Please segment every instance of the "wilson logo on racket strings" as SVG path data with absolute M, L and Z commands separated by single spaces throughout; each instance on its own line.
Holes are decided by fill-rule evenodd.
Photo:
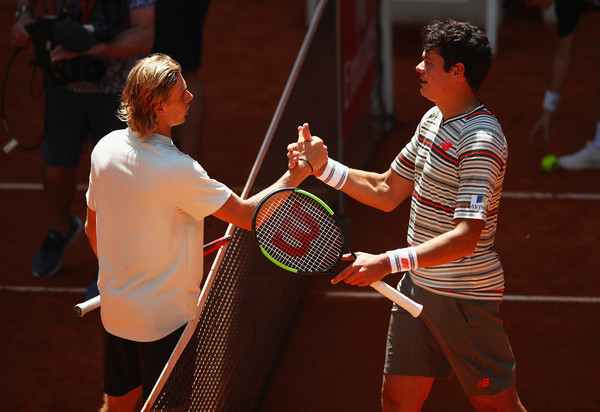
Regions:
M 296 202 L 291 209 L 290 215 L 284 219 L 279 229 L 275 234 L 272 240 L 273 244 L 290 256 L 298 257 L 305 256 L 310 249 L 310 242 L 316 238 L 320 234 L 320 229 L 317 221 L 311 216 L 303 211 L 301 205 Z M 292 238 L 299 242 L 300 246 L 294 246 L 289 244 L 284 238 L 284 233 L 288 238 Z M 298 223 L 302 223 L 310 230 L 307 232 L 298 227 Z

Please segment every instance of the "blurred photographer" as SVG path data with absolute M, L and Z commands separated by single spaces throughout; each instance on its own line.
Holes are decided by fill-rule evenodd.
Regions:
M 110 131 L 126 127 L 116 116 L 120 100 L 120 95 L 130 68 L 143 55 L 151 50 L 154 38 L 155 0 L 52 0 L 56 16 L 34 18 L 33 14 L 37 1 L 16 0 L 15 22 L 9 31 L 12 45 L 19 47 L 35 46 L 36 63 L 44 69 L 46 90 L 45 103 L 45 126 L 41 153 L 46 163 L 43 182 L 50 214 L 48 234 L 35 255 L 31 273 L 38 278 L 49 278 L 59 270 L 65 248 L 77 238 L 83 229 L 81 219 L 71 215 L 71 207 L 76 191 L 76 170 L 89 138 L 95 144 Z

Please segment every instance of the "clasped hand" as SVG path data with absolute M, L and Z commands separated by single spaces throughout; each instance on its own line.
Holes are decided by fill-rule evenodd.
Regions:
M 310 164 L 310 166 L 307 164 L 301 167 L 313 167 L 311 173 L 317 176 L 321 174 L 327 162 L 328 158 L 327 146 L 324 143 L 322 139 L 316 136 L 312 136 L 309 127 L 308 123 L 304 123 L 302 126 L 298 126 L 298 141 L 287 146 L 288 167 L 290 170 L 295 168 L 299 163 L 299 159 L 306 159 Z

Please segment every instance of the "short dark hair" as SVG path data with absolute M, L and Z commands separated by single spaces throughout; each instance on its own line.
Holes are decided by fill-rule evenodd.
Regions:
M 465 67 L 465 78 L 470 87 L 474 90 L 478 90 L 490 69 L 492 61 L 492 50 L 486 35 L 482 30 L 467 22 L 460 22 L 450 19 L 434 20 L 423 28 L 421 35 L 422 46 L 424 51 L 431 51 L 437 49 L 440 55 L 444 60 L 444 70 L 447 72 L 458 63 L 462 63 Z

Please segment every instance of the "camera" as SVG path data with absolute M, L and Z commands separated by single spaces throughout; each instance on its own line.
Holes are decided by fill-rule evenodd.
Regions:
M 56 16 L 48 16 L 40 17 L 25 27 L 28 33 L 32 35 L 35 52 L 35 59 L 33 63 L 43 68 L 54 82 L 59 85 L 64 85 L 73 81 L 100 82 L 106 74 L 106 68 L 103 61 L 92 56 L 83 54 L 72 59 L 55 62 L 50 61 L 50 50 L 54 49 L 57 45 L 61 45 L 71 51 L 78 53 L 84 53 L 92 47 L 95 41 L 110 41 L 119 30 L 122 22 L 121 0 L 103 0 L 103 7 L 105 24 L 94 28 L 93 33 L 87 29 L 66 9 L 61 10 Z

